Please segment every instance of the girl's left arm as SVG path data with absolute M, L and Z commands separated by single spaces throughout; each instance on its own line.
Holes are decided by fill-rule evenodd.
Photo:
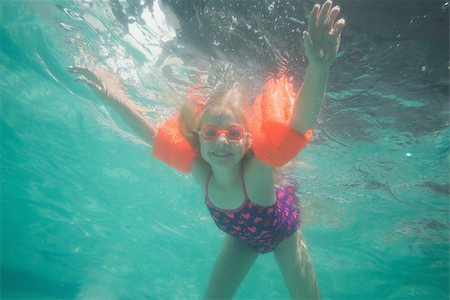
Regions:
M 305 133 L 314 126 L 325 92 L 328 79 L 329 70 L 335 59 L 340 43 L 341 31 L 345 24 L 345 19 L 336 20 L 341 8 L 337 6 L 332 7 L 332 1 L 328 0 L 321 6 L 316 4 L 312 10 L 308 25 L 308 32 L 304 31 L 303 36 L 305 50 L 309 63 L 303 83 L 301 87 L 294 105 L 294 110 L 290 122 L 291 127 L 300 133 Z

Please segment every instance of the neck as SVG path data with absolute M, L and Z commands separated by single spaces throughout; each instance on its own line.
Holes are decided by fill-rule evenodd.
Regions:
M 225 188 L 232 186 L 233 188 L 241 179 L 241 163 L 231 167 L 212 167 L 213 174 L 214 180 L 216 183 L 218 185 Z

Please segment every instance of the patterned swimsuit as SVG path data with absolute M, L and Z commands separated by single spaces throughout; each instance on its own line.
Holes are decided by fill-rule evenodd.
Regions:
M 239 208 L 232 210 L 221 209 L 215 206 L 210 200 L 208 196 L 208 187 L 212 174 L 211 173 L 208 178 L 205 189 L 206 193 L 206 204 L 216 225 L 223 231 L 243 241 L 260 253 L 264 253 L 272 251 L 283 241 L 299 229 L 301 224 L 299 203 L 296 194 L 296 186 L 275 186 L 276 201 L 272 206 L 264 207 L 257 204 L 249 199 L 246 190 L 243 175 L 242 178 L 242 185 L 245 198 L 244 202 Z

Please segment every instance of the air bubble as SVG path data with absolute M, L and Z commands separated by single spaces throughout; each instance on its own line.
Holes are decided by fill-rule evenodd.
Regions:
M 71 10 L 67 8 L 63 8 L 63 10 L 67 15 L 73 19 L 78 20 L 83 20 L 83 19 L 80 14 Z
M 71 31 L 75 30 L 76 28 L 63 22 L 58 23 L 65 29 Z

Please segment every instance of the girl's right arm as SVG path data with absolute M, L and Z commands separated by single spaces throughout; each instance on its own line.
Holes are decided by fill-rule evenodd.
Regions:
M 104 70 L 93 68 L 69 67 L 69 71 L 81 75 L 76 79 L 86 83 L 90 87 L 103 99 L 108 102 L 113 109 L 120 115 L 137 135 L 148 144 L 152 145 L 158 129 L 153 125 L 151 121 L 142 114 L 143 108 L 138 105 L 130 99 L 126 92 L 125 88 L 119 80 Z
M 86 83 L 97 95 L 108 103 L 144 141 L 153 146 L 158 129 L 151 123 L 151 121 L 142 114 L 143 108 L 139 106 L 129 98 L 122 83 L 116 78 L 104 70 L 95 68 L 68 67 L 68 70 L 79 75 L 77 79 Z M 190 172 L 201 187 L 204 187 L 210 172 L 210 167 L 201 157 L 197 157 L 192 163 L 190 168 Z

